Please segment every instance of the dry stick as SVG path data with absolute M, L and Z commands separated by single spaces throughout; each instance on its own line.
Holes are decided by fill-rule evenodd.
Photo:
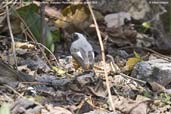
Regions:
M 8 3 L 7 2 L 1 2 L 1 4 L 0 4 L 0 10 L 3 11 L 5 7 L 6 8 L 6 6 L 13 2 L 13 0 L 8 2 Z M 4 14 L 6 14 L 5 10 L 4 12 L 0 13 L 0 16 L 2 16 L 3 17 Z M 4 3 L 5 3 L 5 4 Z M 4 4 L 4 5 L 3 5 Z M 5 16 L 4 17 L 5 17 Z
M 23 95 L 18 92 L 13 88 L 10 86 L 6 84 L 4 86 L 9 89 L 13 91 L 15 94 L 19 96 L 19 98 L 20 98 L 29 99 L 23 96 Z M 34 101 L 33 100 L 34 103 L 42 107 L 45 107 L 43 105 L 38 102 Z
M 10 4 L 16 1 L 12 0 L 8 2 L 7 0 L 6 0 L 6 2 L 1 2 L 1 4 L 5 3 L 5 5 L 1 7 L 0 8 L 1 11 L 4 7 L 5 8 Z
M 123 49 L 136 48 L 141 49 L 152 53 L 159 56 L 161 58 L 165 60 L 170 62 L 171 61 L 171 57 L 166 55 L 164 55 L 152 49 L 144 47 L 132 46 L 129 46 L 125 47 L 119 49 Z
M 6 84 L 4 86 L 11 90 L 16 94 L 17 94 L 19 98 L 23 98 L 23 95 L 18 92 L 13 88 L 10 86 Z
M 12 31 L 10 20 L 9 14 L 9 10 L 8 5 L 6 5 L 6 9 L 7 19 L 8 26 L 11 38 L 12 44 L 12 48 L 14 59 L 16 70 L 17 68 L 17 62 L 16 55 L 15 44 L 14 37 Z M 6 0 L 6 3 L 8 3 L 8 0 Z
M 108 76 L 106 66 L 105 57 L 104 48 L 103 44 L 102 39 L 98 25 L 96 21 L 95 15 L 94 14 L 90 3 L 89 0 L 87 0 L 89 9 L 91 13 L 95 26 L 99 41 L 101 49 L 102 59 L 104 70 L 105 75 L 106 83 L 108 94 L 109 100 L 111 104 L 113 111 L 115 111 L 115 107 L 113 102 L 111 93 L 110 89 Z
M 146 84 L 146 82 L 142 80 L 137 79 L 129 76 L 123 73 L 119 73 L 120 75 L 124 77 L 135 81 L 143 84 Z

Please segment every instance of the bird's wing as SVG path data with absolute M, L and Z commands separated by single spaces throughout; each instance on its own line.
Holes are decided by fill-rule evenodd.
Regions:
M 71 54 L 77 62 L 81 65 L 85 64 L 84 63 L 84 56 L 83 56 L 81 51 L 80 50 L 75 48 L 71 48 L 71 50 L 70 48 Z

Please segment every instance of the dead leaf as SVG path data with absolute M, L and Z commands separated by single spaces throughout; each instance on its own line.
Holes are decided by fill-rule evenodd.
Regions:
M 125 70 L 129 71 L 132 70 L 137 63 L 143 61 L 143 60 L 138 53 L 134 51 L 134 53 L 135 57 L 129 58 L 127 62 L 126 61 L 126 65 L 125 68 L 124 66 Z
M 149 102 L 150 104 L 151 100 L 144 100 L 134 101 L 130 99 L 126 98 L 120 96 L 119 98 L 115 97 L 113 97 L 113 100 L 117 109 L 122 111 L 123 113 L 130 114 L 147 114 L 149 109 Z
M 27 49 L 31 49 L 35 48 L 35 46 L 31 44 L 30 44 L 27 42 L 15 42 L 15 47 L 18 48 Z
M 78 4 L 80 5 L 71 5 L 67 7 L 62 11 L 62 15 L 60 16 L 58 20 L 55 21 L 55 22 L 57 26 L 57 27 L 66 28 L 71 27 L 71 31 L 73 28 L 73 26 L 80 29 L 81 28 L 82 30 L 86 28 L 88 28 L 91 23 L 87 20 L 89 20 L 89 13 L 90 15 L 88 8 L 86 6 L 82 5 Z
M 18 34 L 22 33 L 21 25 L 21 21 L 15 17 L 14 16 L 10 16 L 11 27 L 13 34 Z M 1 32 L 5 32 L 9 31 L 9 29 L 7 25 L 7 23 L 3 22 L 5 23 L 1 23 L 3 24 L 2 27 Z M 0 26 L 1 26 L 1 25 L 0 24 Z M 5 25 L 5 26 L 4 27 L 4 25 Z

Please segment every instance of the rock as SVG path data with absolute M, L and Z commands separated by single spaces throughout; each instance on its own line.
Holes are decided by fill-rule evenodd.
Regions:
M 103 13 L 103 14 L 110 13 L 114 13 L 124 11 L 130 13 L 133 18 L 137 20 L 141 19 L 145 19 L 149 18 L 147 16 L 150 11 L 150 8 L 146 0 L 140 0 L 142 1 L 138 0 L 98 0 L 97 4 L 92 4 L 94 9 L 95 9 Z
M 109 13 L 113 12 L 117 12 L 119 8 L 118 6 L 117 8 L 118 2 L 118 0 L 98 0 L 96 4 L 92 4 L 93 8 L 94 9 L 95 9 L 105 14 L 106 13 L 111 12 Z
M 126 0 L 130 2 L 131 3 L 128 3 L 127 7 L 128 5 L 128 11 L 134 19 L 139 20 L 140 19 L 144 19 L 149 11 L 150 11 L 150 8 L 146 0 L 140 0 L 142 1 L 136 0 Z
M 118 12 L 120 13 L 115 13 L 106 15 L 104 18 L 105 22 L 107 23 L 107 27 L 109 28 L 113 27 L 117 28 L 123 25 L 124 25 L 124 21 L 125 19 L 130 20 L 131 20 L 131 17 L 129 13 L 123 12 Z
M 154 38 L 155 37 L 149 36 L 146 34 L 137 33 L 137 34 L 136 38 L 137 36 L 136 43 L 137 41 L 136 46 L 139 47 L 148 47 L 153 46 L 156 42 Z
M 167 61 L 160 59 L 153 59 L 155 60 L 144 61 L 137 63 L 134 68 L 131 74 L 131 76 L 135 77 L 139 79 L 151 82 L 153 81 L 157 82 L 162 85 L 164 86 L 168 85 L 171 81 L 171 63 L 170 63 Z

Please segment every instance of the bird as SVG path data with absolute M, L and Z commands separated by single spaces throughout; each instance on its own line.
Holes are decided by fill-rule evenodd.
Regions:
M 91 44 L 87 41 L 86 37 L 83 34 L 76 32 L 72 34 L 72 42 L 70 48 L 70 52 L 72 56 L 79 65 L 85 70 L 91 70 L 93 68 L 95 57 L 95 55 Z

